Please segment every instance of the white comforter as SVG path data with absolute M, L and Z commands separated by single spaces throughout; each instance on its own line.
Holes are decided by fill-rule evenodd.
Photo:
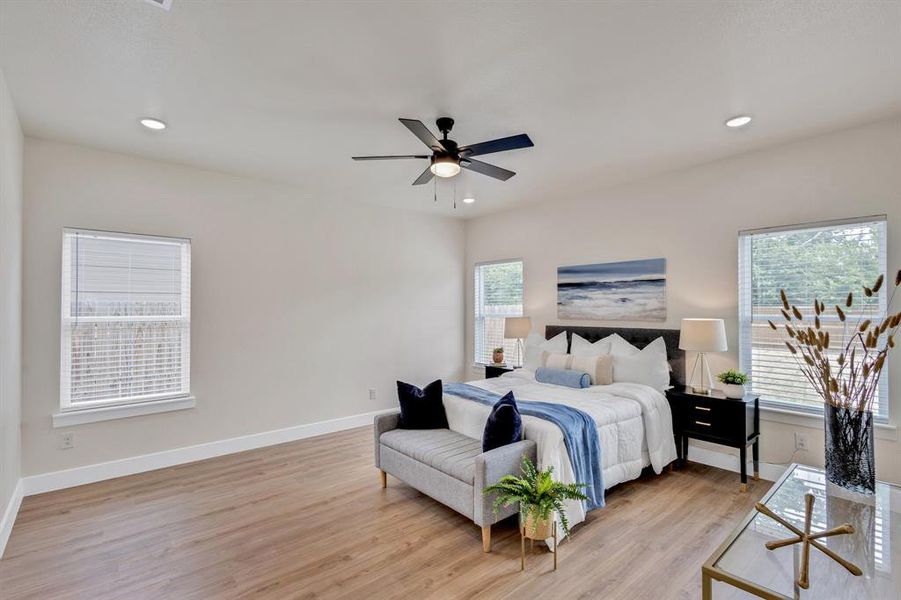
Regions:
M 625 383 L 576 389 L 536 382 L 531 371 L 517 370 L 498 378 L 473 381 L 469 384 L 503 395 L 512 390 L 516 399 L 566 404 L 582 411 L 595 419 L 600 440 L 604 484 L 607 488 L 638 477 L 642 469 L 650 464 L 657 474 L 677 457 L 669 405 L 663 393 L 645 385 Z M 568 483 L 576 481 L 562 432 L 555 424 L 537 417 L 523 416 L 523 437 L 536 442 L 539 469 L 553 466 L 558 480 Z M 480 440 L 491 407 L 445 393 L 444 403 L 450 429 Z M 571 526 L 581 522 L 586 518 L 580 502 L 568 502 L 565 508 Z

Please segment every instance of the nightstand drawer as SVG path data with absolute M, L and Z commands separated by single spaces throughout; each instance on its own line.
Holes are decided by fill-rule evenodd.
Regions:
M 699 398 L 692 398 L 684 403 L 684 410 L 683 415 L 684 421 L 683 425 L 686 430 L 697 432 L 710 435 L 719 430 L 722 419 L 722 407 L 717 407 L 714 400 Z
M 707 411 L 699 410 L 692 410 L 685 416 L 684 429 L 687 432 L 698 433 L 704 435 L 719 435 L 722 428 L 722 419 L 718 412 L 711 410 Z

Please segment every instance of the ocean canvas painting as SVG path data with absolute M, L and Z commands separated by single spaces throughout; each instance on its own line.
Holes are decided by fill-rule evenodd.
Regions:
M 664 321 L 666 317 L 666 259 L 660 258 L 586 265 L 558 267 L 558 319 L 586 319 Z

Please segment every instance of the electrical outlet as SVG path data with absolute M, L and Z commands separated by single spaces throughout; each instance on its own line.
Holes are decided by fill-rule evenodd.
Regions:
M 807 434 L 803 433 L 795 432 L 795 450 L 806 451 L 808 450 L 808 441 Z
M 63 433 L 59 438 L 58 447 L 59 450 L 66 450 L 74 448 L 74 433 Z
M 369 399 L 371 400 L 375 400 L 376 398 L 376 390 L 371 388 L 369 390 Z

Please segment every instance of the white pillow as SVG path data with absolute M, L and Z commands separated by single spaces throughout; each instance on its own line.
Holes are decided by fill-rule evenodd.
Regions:
M 546 351 L 542 351 L 541 357 L 540 366 L 558 369 L 569 369 L 572 362 L 572 356 L 568 354 L 556 353 L 550 353 Z
M 567 350 L 567 345 L 566 332 L 562 332 L 556 336 L 549 340 L 545 340 L 541 334 L 533 332 L 526 338 L 523 355 L 523 368 L 527 370 L 534 371 L 540 366 L 542 352 L 566 354 Z
M 631 355 L 626 356 L 613 353 L 613 381 L 617 383 L 624 382 L 644 384 L 662 392 L 670 386 L 670 375 L 665 342 L 661 336 L 642 349 Z
M 615 333 L 593 343 L 589 342 L 577 334 L 573 333 L 570 353 L 575 356 L 592 357 L 611 353 L 611 348 L 614 337 L 619 337 Z
M 611 346 L 610 353 L 616 356 L 622 356 L 624 357 L 637 355 L 641 351 L 636 347 L 617 334 L 614 333 L 610 336 L 611 340 Z M 664 353 L 664 358 L 666 354 L 665 344 L 663 345 Z M 662 338 L 658 338 L 662 341 Z

